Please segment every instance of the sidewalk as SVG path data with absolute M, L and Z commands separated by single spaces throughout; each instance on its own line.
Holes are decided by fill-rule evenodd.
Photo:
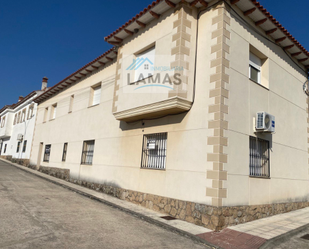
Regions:
M 0 159 L 1 160 L 18 168 L 78 193 L 101 202 L 118 209 L 131 214 L 144 220 L 151 223 L 190 238 L 198 242 L 203 243 L 209 247 L 215 248 L 234 249 L 270 248 L 271 243 L 277 241 L 306 228 L 309 227 L 309 207 L 302 209 L 250 222 L 227 228 L 219 232 L 213 232 L 212 230 L 177 219 L 167 220 L 161 217 L 168 216 L 161 213 L 156 212 L 123 200 L 89 189 L 80 186 L 45 174 L 10 162 L 6 160 Z

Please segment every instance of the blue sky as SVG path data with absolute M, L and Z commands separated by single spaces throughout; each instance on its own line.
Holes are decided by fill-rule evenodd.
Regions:
M 77 0 L 73 1 L 65 0 L 42 1 L 34 0 L 29 1 L 18 0 L 14 1 L 2 1 L 0 12 L 0 71 L 0 108 L 5 105 L 15 103 L 20 95 L 26 95 L 34 90 L 39 90 L 41 86 L 41 79 L 46 75 L 49 79 L 49 86 L 54 85 L 112 47 L 104 41 L 104 37 L 108 35 L 126 22 L 146 7 L 151 1 L 140 0 L 128 1 L 91 0 L 85 1 Z M 309 1 L 298 1 L 294 3 L 289 0 L 260 0 L 261 4 L 309 51 L 309 35 L 307 23 L 307 11 L 309 7 Z

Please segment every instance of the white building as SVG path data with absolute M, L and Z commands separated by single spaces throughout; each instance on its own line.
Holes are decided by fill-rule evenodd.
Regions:
M 18 102 L 12 105 L 7 105 L 3 107 L 0 111 L 0 156 L 7 159 L 12 160 L 10 159 L 16 160 L 26 165 L 29 163 L 31 148 L 32 140 L 34 132 L 35 122 L 37 110 L 37 104 L 33 100 L 41 94 L 47 89 L 47 80 L 48 80 L 45 76 L 42 83 L 42 87 L 40 91 L 34 91 L 29 94 L 25 97 L 19 97 Z

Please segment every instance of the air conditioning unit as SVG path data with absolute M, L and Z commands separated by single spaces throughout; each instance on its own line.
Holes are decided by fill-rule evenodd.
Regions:
M 256 132 L 268 132 L 272 133 L 275 132 L 275 118 L 274 116 L 269 114 L 265 112 L 257 112 L 256 115 L 256 124 L 255 129 L 256 127 Z
M 23 135 L 22 134 L 18 134 L 17 139 L 18 141 L 22 141 L 23 139 Z

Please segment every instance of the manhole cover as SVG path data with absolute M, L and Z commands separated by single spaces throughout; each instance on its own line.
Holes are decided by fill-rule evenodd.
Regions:
M 303 236 L 300 238 L 307 240 L 309 240 L 309 234 L 307 234 Z
M 175 220 L 176 218 L 169 216 L 162 216 L 164 217 L 160 217 L 166 220 Z

